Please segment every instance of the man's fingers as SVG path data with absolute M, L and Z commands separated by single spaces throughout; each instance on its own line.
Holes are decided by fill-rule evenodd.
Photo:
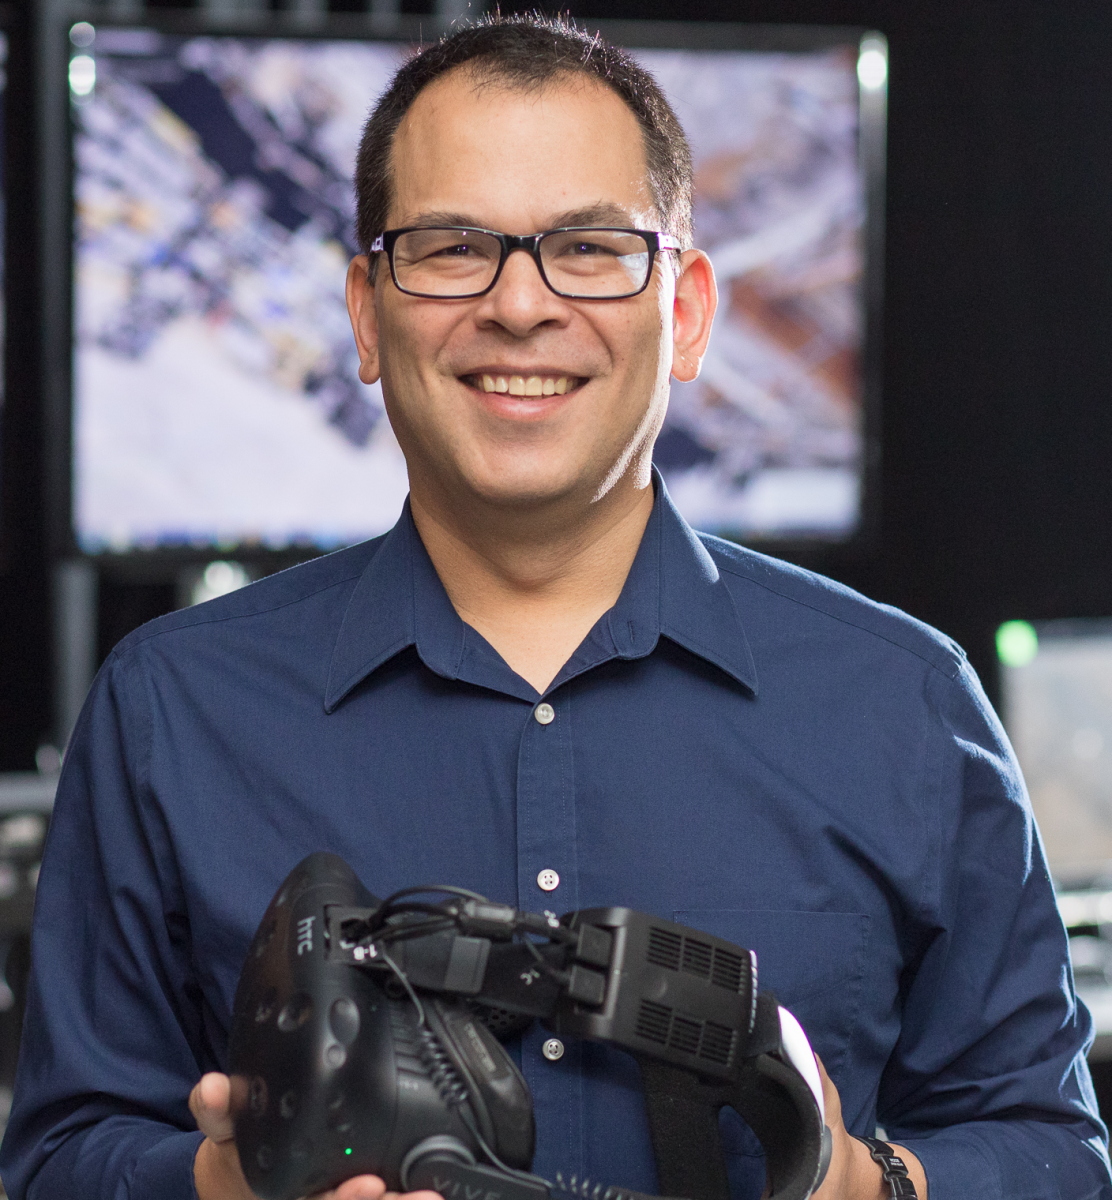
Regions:
M 334 1190 L 319 1194 L 309 1200 L 442 1200 L 437 1193 L 427 1190 L 404 1194 L 387 1192 L 385 1183 L 379 1177 L 366 1175 L 356 1177 L 346 1181 Z
M 231 1087 L 229 1078 L 225 1075 L 213 1072 L 203 1076 L 190 1094 L 189 1106 L 200 1131 L 215 1142 L 225 1142 L 233 1137 L 233 1124 L 230 1111 Z M 370 1200 L 378 1200 L 377 1196 Z
M 830 1083 L 829 1077 L 821 1058 L 816 1051 L 814 1053 L 815 1059 L 823 1085 L 824 1091 Z
M 842 1123 L 840 1097 L 835 1086 L 829 1076 L 817 1052 L 815 1058 L 818 1066 L 823 1093 L 823 1099 L 826 1112 L 826 1125 L 833 1131 L 837 1125 Z
M 346 1181 L 338 1187 L 325 1193 L 320 1193 L 307 1200 L 383 1200 L 386 1187 L 384 1181 L 375 1176 L 366 1175 L 352 1178 Z
M 231 1112 L 232 1083 L 228 1076 L 213 1072 L 203 1076 L 190 1094 L 189 1106 L 200 1131 L 214 1143 L 226 1143 L 232 1141 L 234 1130 Z M 307 1200 L 442 1200 L 436 1192 L 422 1191 L 407 1194 L 403 1197 L 396 1193 L 387 1193 L 384 1180 L 372 1175 L 363 1175 L 350 1179 L 331 1191 L 317 1194 Z

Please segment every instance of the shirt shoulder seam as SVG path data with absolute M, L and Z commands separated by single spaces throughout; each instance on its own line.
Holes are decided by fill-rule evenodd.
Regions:
M 215 624 L 269 614 L 310 599 L 361 576 L 368 565 L 364 564 L 362 568 L 331 581 L 326 585 L 277 603 L 243 612 L 223 615 L 197 616 L 190 622 L 170 628 L 158 628 L 146 632 L 140 627 L 113 648 L 110 657 L 121 661 L 134 650 L 147 641 L 206 624 Z
M 719 570 L 815 612 L 877 638 L 921 660 L 944 677 L 952 681 L 961 673 L 962 661 L 955 656 L 948 670 L 930 657 L 910 646 L 896 640 L 875 629 L 800 598 L 770 585 L 734 568 L 727 562 L 722 562 L 716 556 L 715 561 Z

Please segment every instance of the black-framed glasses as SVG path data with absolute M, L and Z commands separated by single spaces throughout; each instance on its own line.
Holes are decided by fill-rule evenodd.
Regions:
M 647 288 L 658 251 L 683 249 L 678 239 L 660 232 L 620 228 L 577 227 L 556 229 L 532 235 L 509 235 L 479 228 L 452 226 L 448 227 L 411 227 L 385 231 L 372 243 L 371 252 L 386 252 L 393 281 L 401 292 L 424 298 L 459 299 L 483 296 L 496 285 L 509 254 L 517 249 L 531 254 L 546 285 L 559 296 L 574 299 L 617 299 L 635 296 Z

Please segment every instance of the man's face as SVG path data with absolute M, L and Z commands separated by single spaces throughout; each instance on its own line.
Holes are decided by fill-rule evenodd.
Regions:
M 548 290 L 528 253 L 512 252 L 494 289 L 481 298 L 449 301 L 411 297 L 396 290 L 383 255 L 371 298 L 358 262 L 353 270 L 354 290 L 365 289 L 365 302 L 352 306 L 365 383 L 381 374 L 388 413 L 407 460 L 415 500 L 530 506 L 562 499 L 596 500 L 618 486 L 645 487 L 652 444 L 664 416 L 673 351 L 674 267 L 659 254 L 648 289 L 636 297 L 617 300 L 566 300 Z M 465 68 L 439 79 L 419 95 L 397 132 L 394 148 L 395 199 L 387 226 L 466 225 L 523 235 L 568 225 L 605 225 L 657 229 L 640 130 L 634 115 L 610 89 L 572 76 L 535 94 L 476 84 Z

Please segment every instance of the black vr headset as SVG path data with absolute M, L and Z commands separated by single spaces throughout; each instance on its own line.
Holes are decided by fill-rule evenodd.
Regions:
M 705 933 L 624 908 L 583 909 L 560 918 L 523 912 L 456 887 L 413 887 L 379 902 L 339 857 L 316 852 L 295 868 L 272 901 L 251 944 L 236 993 L 229 1051 L 235 1140 L 247 1183 L 262 1200 L 295 1200 L 364 1173 L 381 1176 L 391 1190 L 433 1189 L 449 1200 L 557 1200 L 566 1192 L 588 1200 L 648 1200 L 627 1189 L 531 1175 L 535 1135 L 531 1096 L 519 1070 L 499 1041 L 540 1019 L 550 1031 L 619 1046 L 640 1062 L 660 1192 L 690 1200 L 730 1200 L 717 1114 L 729 1105 L 746 1121 L 764 1147 L 771 1200 L 804 1200 L 821 1184 L 831 1154 L 818 1068 L 802 1027 L 769 993 L 758 993 L 756 955 Z

